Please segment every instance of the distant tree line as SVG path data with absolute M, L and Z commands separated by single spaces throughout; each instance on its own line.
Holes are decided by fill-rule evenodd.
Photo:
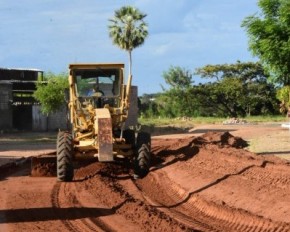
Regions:
M 169 89 L 163 88 L 163 93 L 149 95 L 145 94 L 140 98 L 140 112 L 144 117 L 160 116 L 164 117 L 197 116 L 217 116 L 224 117 L 228 116 L 233 117 L 252 115 L 271 115 L 279 113 L 279 102 L 276 96 L 277 89 L 273 83 L 267 81 L 268 77 L 262 66 L 259 62 L 252 62 L 242 63 L 238 61 L 236 64 L 211 65 L 207 65 L 201 68 L 196 69 L 194 73 L 178 66 L 171 66 L 168 71 L 163 72 L 164 81 L 169 85 Z M 197 75 L 204 79 L 209 79 L 203 84 L 199 84 L 195 85 L 192 79 L 193 75 Z

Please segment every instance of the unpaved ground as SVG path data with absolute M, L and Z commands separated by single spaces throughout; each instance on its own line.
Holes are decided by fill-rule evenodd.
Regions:
M 152 141 L 153 165 L 148 176 L 134 181 L 130 167 L 123 164 L 83 163 L 77 163 L 74 181 L 70 183 L 58 183 L 54 177 L 29 177 L 30 163 L 15 167 L 0 174 L 0 231 L 290 231 L 290 217 L 288 213 L 290 209 L 290 166 L 289 161 L 276 157 L 271 154 L 281 155 L 287 158 L 290 153 L 288 135 L 289 131 L 277 126 L 270 125 L 256 126 L 209 126 L 198 127 L 189 134 L 155 137 Z M 267 155 L 259 155 L 243 149 L 244 141 L 231 135 L 240 136 L 252 144 L 250 148 Z M 273 138 L 282 139 L 281 144 Z M 210 130 L 214 132 L 203 133 Z

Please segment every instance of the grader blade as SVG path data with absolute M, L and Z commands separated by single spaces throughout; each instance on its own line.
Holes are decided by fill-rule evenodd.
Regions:
M 32 177 L 49 176 L 56 176 L 56 154 L 54 153 L 50 153 L 52 154 L 48 154 L 37 156 L 31 157 L 31 175 Z

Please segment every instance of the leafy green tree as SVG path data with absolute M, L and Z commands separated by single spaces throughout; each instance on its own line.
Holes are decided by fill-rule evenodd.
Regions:
M 271 78 L 277 83 L 285 85 L 290 85 L 290 9 L 290 0 L 259 0 L 258 4 L 261 9 L 261 15 L 252 15 L 245 18 L 242 23 L 242 27 L 244 27 L 249 37 L 249 48 L 255 56 L 259 57 L 262 63 L 271 74 Z
M 168 70 L 163 72 L 163 77 L 170 88 L 169 90 L 166 90 L 162 97 L 157 99 L 159 112 L 163 115 L 167 117 L 190 116 L 192 112 L 191 109 L 192 109 L 191 105 L 192 99 L 188 95 L 188 91 L 192 85 L 193 81 L 192 80 L 192 72 L 184 68 L 177 66 L 171 66 Z
M 285 113 L 289 111 L 290 107 L 290 86 L 285 86 L 283 87 L 278 90 L 277 91 L 277 99 L 279 99 L 281 103 L 280 106 L 280 111 L 281 113 Z
M 63 73 L 59 74 L 54 74 L 50 72 L 44 76 L 44 78 L 46 82 L 38 82 L 36 88 L 37 86 L 37 89 L 34 93 L 34 98 L 41 103 L 41 111 L 46 114 L 52 113 L 55 112 L 65 105 L 65 91 L 69 86 L 68 81 L 67 74 Z
M 157 105 L 156 102 L 156 97 L 160 94 L 144 94 L 139 98 L 140 100 L 139 111 L 141 115 L 141 116 L 150 117 L 154 117 L 158 115 Z
M 129 74 L 131 77 L 132 71 L 132 50 L 142 45 L 148 35 L 147 23 L 143 20 L 147 15 L 139 11 L 138 9 L 131 6 L 125 6 L 115 11 L 115 14 L 113 18 L 109 19 L 109 35 L 112 39 L 114 44 L 121 48 L 121 49 L 126 50 L 129 54 Z
M 162 117 L 171 118 L 175 116 L 173 107 L 170 106 L 172 106 L 171 103 L 172 100 L 170 94 L 169 95 L 167 90 L 165 93 L 163 93 L 156 97 L 155 102 L 156 106 L 157 105 L 156 109 L 157 111 L 157 115 Z
M 194 87 L 191 89 L 190 94 L 191 96 L 195 96 L 198 102 L 200 107 L 205 107 L 206 111 L 201 109 L 201 114 L 207 116 L 227 116 L 236 117 L 239 115 L 245 115 L 245 110 L 243 109 L 237 99 L 242 95 L 242 83 L 239 79 L 227 77 L 218 82 L 202 84 Z
M 267 82 L 267 76 L 264 72 L 260 63 L 246 62 L 248 63 L 242 63 L 238 61 L 236 64 L 211 65 L 207 65 L 201 68 L 196 69 L 196 75 L 199 75 L 203 78 L 209 78 L 214 80 L 214 82 L 210 82 L 191 89 L 191 96 L 195 96 L 200 104 L 201 105 L 205 105 L 211 115 L 228 116 L 234 117 L 255 114 L 272 114 L 276 112 L 277 104 L 274 85 Z
M 199 68 L 197 68 L 195 74 L 200 76 L 202 78 L 210 79 L 217 82 L 226 77 L 237 77 L 245 81 L 253 80 L 255 79 L 257 80 L 267 76 L 266 75 L 263 68 L 259 62 L 242 62 L 238 61 L 234 64 L 227 64 L 211 65 L 207 65 L 203 67 Z
M 185 89 L 191 86 L 192 82 L 192 72 L 181 67 L 177 66 L 170 66 L 169 70 L 163 72 L 163 78 L 164 78 L 166 83 L 171 87 L 177 89 Z

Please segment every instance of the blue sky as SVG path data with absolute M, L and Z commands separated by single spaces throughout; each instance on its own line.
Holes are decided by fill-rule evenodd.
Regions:
M 192 71 L 207 64 L 215 64 L 234 63 L 238 60 L 244 62 L 256 60 L 248 50 L 248 39 L 244 30 L 240 25 L 244 18 L 259 11 L 256 0 L 165 0 L 161 1 L 151 0 L 108 0 L 104 1 L 98 0 L 28 0 L 16 1 L 0 0 L 0 67 L 9 68 L 35 68 L 58 73 L 67 71 L 68 63 L 121 62 L 128 66 L 128 56 L 126 52 L 113 45 L 108 35 L 108 19 L 113 16 L 115 10 L 125 5 L 132 5 L 147 14 L 146 21 L 149 27 L 149 35 L 144 44 L 133 51 L 133 84 L 138 86 L 140 95 L 147 93 L 155 93 L 161 91 L 160 84 L 164 85 L 162 73 L 168 70 L 170 66 L 179 66 Z M 200 81 L 199 77 L 194 77 L 195 84 Z

